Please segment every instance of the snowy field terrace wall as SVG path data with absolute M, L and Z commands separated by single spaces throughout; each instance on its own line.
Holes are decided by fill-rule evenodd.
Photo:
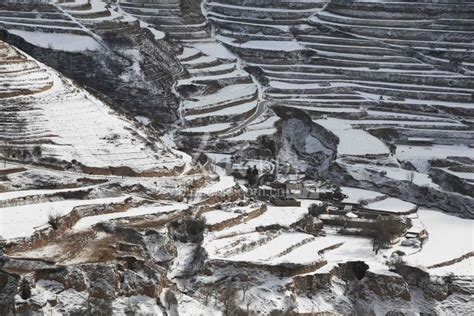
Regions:
M 181 61 L 191 74 L 191 79 L 185 79 L 179 82 L 178 90 L 183 92 L 194 87 L 209 87 L 205 90 L 199 89 L 183 102 L 183 112 L 185 128 L 181 132 L 190 135 L 208 132 L 218 134 L 231 127 L 230 123 L 238 124 L 253 114 L 256 110 L 258 102 L 257 88 L 246 73 L 236 68 L 235 62 L 223 62 L 212 56 L 205 55 L 194 49 L 194 53 Z M 192 48 L 185 48 L 185 53 L 193 50 Z M 211 126 L 216 126 L 215 130 Z

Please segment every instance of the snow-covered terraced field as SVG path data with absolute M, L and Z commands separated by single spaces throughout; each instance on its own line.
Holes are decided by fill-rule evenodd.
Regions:
M 326 235 L 322 236 L 314 236 L 306 233 L 289 230 L 266 230 L 261 228 L 277 225 L 288 228 L 307 214 L 307 207 L 312 203 L 319 203 L 318 201 L 302 200 L 302 208 L 268 206 L 268 211 L 248 221 L 227 227 L 220 231 L 207 233 L 204 242 L 204 246 L 211 260 L 222 260 L 230 262 L 248 262 L 274 266 L 290 264 L 309 266 L 322 260 L 327 262 L 326 266 L 317 270 L 322 273 L 328 271 L 340 263 L 355 260 L 364 260 L 373 269 L 384 269 L 386 257 L 392 250 L 378 254 L 374 253 L 371 238 L 340 235 L 329 226 L 325 227 Z M 363 200 L 370 200 L 381 197 L 381 193 L 353 188 L 344 187 L 343 191 L 348 197 L 344 202 L 357 203 Z M 380 211 L 384 206 L 377 203 L 386 205 L 393 212 L 405 212 L 414 205 L 400 200 L 386 197 L 378 202 L 374 202 L 368 205 L 367 209 L 373 207 Z M 436 248 L 436 240 L 429 240 L 430 247 Z M 469 225 L 469 220 L 458 220 L 465 225 Z M 443 257 L 442 253 L 434 256 L 439 260 Z M 434 212 L 432 216 L 442 216 L 442 213 Z M 210 214 L 211 217 L 221 215 L 216 213 Z M 466 249 L 473 248 L 468 243 Z M 400 247 L 401 250 L 407 251 L 405 247 Z M 449 218 L 456 219 L 451 216 L 445 215 Z M 465 234 L 465 229 L 460 235 Z M 426 222 L 423 215 L 422 220 Z
M 69 200 L 25 205 L 0 208 L 0 239 L 11 239 L 23 237 L 28 237 L 34 233 L 35 229 L 46 227 L 48 222 L 48 216 L 64 216 L 71 212 L 74 207 L 85 205 L 98 205 L 123 202 L 126 197 L 103 198 L 86 200 Z
M 432 51 L 437 51 L 440 40 L 452 35 L 462 36 L 454 31 L 440 30 L 445 23 L 438 23 L 438 14 L 457 15 L 461 10 L 466 17 L 472 8 L 465 9 L 462 5 L 433 4 L 431 21 L 421 21 L 419 25 L 435 24 L 431 31 L 423 28 L 418 32 L 415 23 L 406 29 L 398 29 L 414 19 L 409 7 L 418 8 L 418 4 L 379 3 L 329 4 L 322 9 L 324 2 L 274 1 L 271 6 L 255 8 L 234 2 L 212 0 L 206 3 L 208 18 L 215 24 L 218 35 L 216 37 L 240 56 L 250 65 L 260 67 L 269 81 L 265 94 L 266 98 L 282 101 L 291 105 L 305 107 L 309 110 L 327 112 L 328 107 L 337 109 L 382 108 L 389 117 L 390 112 L 403 111 L 414 113 L 431 108 L 449 111 L 455 108 L 472 110 L 474 103 L 472 96 L 472 73 L 444 65 L 439 65 L 417 55 L 418 51 L 416 46 L 399 45 L 395 46 L 358 33 L 359 28 L 351 29 L 353 21 L 346 14 L 366 16 L 367 25 L 375 22 L 372 10 L 383 16 L 390 15 L 391 19 L 380 19 L 380 24 L 385 24 L 386 31 L 378 37 L 390 38 L 413 36 L 426 37 L 426 41 L 433 40 Z M 466 44 L 461 48 L 468 53 L 462 55 L 468 65 L 472 48 L 469 43 L 472 33 L 464 32 L 461 42 Z M 325 21 L 328 16 L 332 18 L 341 14 L 340 24 Z M 446 41 L 447 46 L 458 39 L 454 38 Z M 286 27 L 287 23 L 294 26 L 291 31 Z
M 173 204 L 169 205 L 149 205 L 131 208 L 123 212 L 111 213 L 92 216 L 84 217 L 79 220 L 72 228 L 78 230 L 88 229 L 97 224 L 103 222 L 120 219 L 124 219 L 143 216 L 157 214 L 162 214 L 171 212 L 180 211 L 188 208 L 188 205 L 182 204 Z
M 474 220 L 463 219 L 455 217 L 439 212 L 431 210 L 422 209 L 418 212 L 421 220 L 430 234 L 429 241 L 420 252 L 415 253 L 406 257 L 407 262 L 417 265 L 421 265 L 427 267 L 449 261 L 460 257 L 474 251 L 474 242 L 473 238 L 474 224 Z M 467 273 L 461 264 L 453 266 L 452 272 L 458 275 L 469 274 L 467 275 L 474 275 L 471 265 L 471 271 Z M 466 258 L 464 263 L 468 263 L 470 259 Z M 458 273 L 456 268 L 459 268 L 462 272 Z M 443 273 L 440 269 L 438 272 Z
M 182 113 L 182 133 L 188 136 L 193 135 L 198 136 L 205 133 L 220 134 L 232 129 L 238 131 L 244 127 L 244 122 L 257 113 L 258 97 L 257 87 L 252 81 L 249 75 L 239 67 L 235 56 L 228 51 L 224 46 L 212 39 L 210 27 L 207 21 L 202 14 L 199 1 L 190 1 L 182 2 L 178 0 L 167 1 L 163 0 L 122 0 L 117 2 L 117 11 L 126 19 L 137 19 L 142 27 L 146 27 L 154 33 L 160 33 L 168 39 L 183 46 L 183 52 L 177 57 L 189 75 L 177 82 L 177 92 L 183 96 Z
M 242 262 L 249 262 L 269 265 L 294 264 L 309 265 L 320 261 L 321 257 L 318 251 L 334 244 L 327 245 L 323 240 L 316 245 L 314 236 L 309 234 L 297 232 L 279 232 L 271 231 L 267 232 L 258 230 L 257 227 L 276 226 L 287 227 L 300 220 L 307 214 L 307 207 L 312 203 L 317 203 L 317 201 L 302 201 L 302 208 L 294 207 L 280 207 L 268 206 L 266 211 L 253 218 L 240 223 L 236 223 L 216 232 L 209 232 L 206 237 L 204 245 L 211 259 Z M 202 215 L 207 219 L 219 221 L 229 219 L 228 212 L 212 211 Z M 221 213 L 227 213 L 224 219 Z
M 182 132 L 188 135 L 207 133 L 216 134 L 221 134 L 237 126 L 243 126 L 243 122 L 257 112 L 258 100 L 258 94 L 257 87 L 246 72 L 239 69 L 234 56 L 227 51 L 222 45 L 216 42 L 197 42 L 186 46 L 179 58 L 191 77 L 178 81 L 178 89 L 189 96 L 182 103 L 182 114 L 184 126 Z M 183 91 L 197 89 L 197 92 L 189 94 Z
M 471 1 L 387 0 L 57 0 L 47 5 L 17 4 L 0 5 L 0 32 L 6 40 L 60 69 L 55 71 L 0 40 L 0 159 L 0 223 L 0 315 L 6 288 L 14 310 L 53 314 L 151 314 L 155 315 L 221 314 L 283 314 L 472 314 L 473 232 L 474 134 L 474 6 Z M 286 187 L 302 206 L 282 207 L 275 195 L 267 201 L 232 175 L 254 165 L 259 168 L 265 192 Z M 192 152 L 212 151 L 194 160 L 172 148 L 176 145 Z M 154 92 L 142 110 L 135 112 L 134 98 Z M 50 60 L 50 54 L 69 61 L 70 69 Z M 24 289 L 32 276 L 31 298 L 23 299 Z M 104 79 L 105 91 L 87 83 Z M 90 91 L 59 74 L 59 70 L 70 75 Z M 107 68 L 103 73 L 86 68 L 89 64 Z M 320 153 L 324 153 L 324 166 L 331 166 L 322 174 Z M 232 171 L 218 166 L 233 161 Z M 115 110 L 121 105 L 132 116 Z M 281 105 L 304 111 L 289 110 Z
M 255 112 L 258 103 L 257 88 L 256 86 L 243 71 L 235 69 L 236 64 L 232 61 L 228 61 L 223 63 L 213 56 L 202 55 L 199 51 L 198 53 L 189 57 L 185 58 L 182 62 L 190 73 L 191 77 L 183 82 L 193 85 L 206 85 L 210 87 L 209 92 L 204 92 L 205 94 L 192 97 L 183 102 L 183 109 L 184 123 L 187 128 L 182 131 L 189 132 L 200 126 L 207 127 L 211 127 L 205 132 L 221 132 L 223 129 L 212 129 L 212 124 L 232 122 L 236 123 L 245 119 Z M 213 85 L 222 86 L 213 92 Z M 197 51 L 190 48 L 185 48 L 185 54 L 190 50 Z M 223 127 L 232 127 L 229 125 L 220 125 Z M 201 57 L 194 58 L 196 55 Z
M 251 4 L 245 1 L 207 0 L 204 6 L 205 13 L 215 29 L 215 37 L 242 60 L 243 64 L 257 69 L 262 98 L 271 102 L 304 110 L 313 116 L 314 121 L 339 137 L 338 158 L 349 167 L 355 163 L 350 157 L 359 159 L 357 167 L 385 173 L 380 164 L 389 164 L 393 167 L 406 168 L 405 162 L 413 164 L 421 174 L 414 174 L 417 179 L 428 177 L 430 159 L 436 158 L 444 147 L 453 156 L 473 158 L 471 147 L 473 135 L 471 119 L 474 114 L 473 26 L 470 20 L 474 13 L 474 5 L 467 3 L 412 1 L 338 1 L 261 1 Z M 273 133 L 273 124 L 265 124 L 262 117 L 261 126 L 249 126 L 244 133 L 231 136 L 231 140 L 254 140 L 260 135 Z M 426 179 L 414 183 L 437 187 L 432 181 Z M 393 179 L 401 180 L 402 175 L 392 173 Z M 418 149 L 423 153 L 417 158 Z M 462 179 L 471 177 L 463 174 Z
M 111 10 L 109 10 L 110 6 L 107 5 L 105 1 L 95 0 L 96 1 L 76 0 L 68 2 L 60 3 L 59 2 L 58 6 L 73 18 L 82 19 L 94 19 L 98 18 L 102 19 L 107 18 L 112 19 L 113 15 Z
M 212 226 L 227 222 L 235 219 L 242 218 L 243 221 L 248 215 L 248 214 L 259 210 L 260 205 L 250 205 L 246 206 L 240 207 L 235 206 L 227 207 L 224 209 L 213 210 L 203 213 L 202 216 L 208 226 Z
M 67 11 L 70 10 L 76 12 L 87 12 L 91 10 L 90 7 L 105 6 L 105 3 L 99 0 L 94 0 L 89 4 L 83 0 L 83 6 L 76 6 L 75 2 L 68 2 L 57 6 L 49 5 L 34 6 L 26 4 L 18 5 L 12 4 L 4 7 L 0 7 L 0 27 L 4 28 L 12 34 L 16 35 L 33 44 L 41 47 L 74 52 L 88 50 L 94 50 L 101 49 L 103 45 L 96 36 L 81 24 L 82 23 Z M 105 11 L 100 16 L 105 16 L 108 10 L 104 9 Z M 93 11 L 92 16 L 96 15 Z
M 302 233 L 284 233 L 265 244 L 250 251 L 230 257 L 229 260 L 253 262 L 268 263 L 277 262 L 280 260 L 284 261 L 286 259 L 279 259 L 283 256 L 291 252 L 295 249 L 314 240 L 314 236 Z M 296 262 L 301 259 L 295 256 L 291 258 L 291 262 Z
M 8 158 L 18 160 L 34 160 L 47 159 L 61 161 L 78 162 L 85 166 L 102 168 L 115 167 L 123 167 L 130 168 L 136 172 L 171 173 L 184 166 L 181 156 L 166 148 L 161 141 L 151 140 L 144 130 L 140 129 L 136 123 L 116 114 L 105 104 L 91 94 L 80 88 L 53 70 L 1 42 L 1 57 L 0 81 L 9 81 L 2 87 L 0 102 L 2 114 L 1 126 L 4 132 L 1 138 L 13 149 L 8 151 Z
M 287 227 L 301 219 L 307 212 L 307 207 L 315 201 L 304 200 L 301 207 L 279 207 L 269 206 L 266 212 L 259 216 L 246 222 L 238 224 L 223 231 L 216 233 L 216 237 L 222 238 L 236 234 L 242 234 L 254 231 L 258 226 L 275 225 L 279 225 Z
M 183 115 L 185 128 L 183 132 L 189 134 L 206 132 L 211 133 L 219 133 L 233 127 L 226 122 L 232 121 L 237 122 L 242 120 L 254 112 L 257 105 L 257 93 L 256 88 L 246 73 L 236 68 L 235 58 L 227 52 L 225 48 L 216 43 L 203 42 L 191 47 L 185 47 L 183 53 L 180 57 L 182 63 L 190 74 L 190 78 L 179 82 L 178 85 L 199 86 L 204 88 L 203 92 L 192 96 L 183 102 Z M 216 50 L 217 54 L 211 52 Z
M 200 8 L 198 2 L 189 1 L 183 4 L 178 0 L 122 0 L 118 2 L 120 9 L 134 17 L 151 25 L 152 27 L 165 33 L 173 39 L 179 41 L 191 42 L 204 40 L 208 40 L 210 36 L 209 30 L 209 26 L 201 14 L 195 14 Z

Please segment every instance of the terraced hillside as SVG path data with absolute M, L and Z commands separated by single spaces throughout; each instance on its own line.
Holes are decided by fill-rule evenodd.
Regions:
M 238 65 L 238 60 L 221 45 L 212 38 L 212 34 L 207 21 L 202 14 L 199 1 L 171 1 L 156 0 L 152 1 L 133 0 L 119 2 L 118 7 L 124 12 L 160 31 L 164 32 L 169 39 L 184 46 L 182 52 L 178 58 L 189 75 L 178 82 L 176 88 L 184 100 L 181 107 L 182 127 L 181 133 L 187 137 L 192 136 L 200 136 L 204 134 L 232 136 L 263 111 L 263 105 L 258 106 L 258 94 L 257 87 L 247 73 Z
M 109 168 L 127 168 L 132 173 L 171 173 L 185 167 L 181 158 L 142 130 L 132 121 L 115 113 L 103 102 L 66 79 L 53 70 L 35 61 L 23 53 L 2 42 L 1 44 L 0 61 L 1 66 L 0 79 L 2 83 L 0 104 L 2 112 L 2 148 L 8 158 L 18 161 L 33 161 L 56 164 L 70 163 L 77 164 L 79 168 L 97 168 L 97 172 L 105 172 Z
M 100 49 L 101 46 L 96 37 L 79 23 L 79 21 L 60 7 L 49 5 L 24 4 L 20 5 L 11 4 L 1 6 L 2 12 L 0 20 L 0 25 L 11 33 L 22 37 L 36 45 L 47 48 L 56 48 L 68 51 L 80 51 L 85 49 L 94 50 Z M 63 5 L 69 8 L 77 10 L 82 9 L 69 3 Z M 74 41 L 67 41 L 69 34 Z
M 0 53 L 0 315 L 35 314 L 72 315 L 474 315 L 473 291 L 474 167 L 474 80 L 472 58 L 474 5 L 466 1 L 217 0 L 62 0 L 40 5 L 36 0 L 0 0 Z
M 19 274 L 33 284 L 30 298 L 20 301 L 23 310 L 39 309 L 43 312 L 74 313 L 96 312 L 104 308 L 102 301 L 108 302 L 107 311 L 113 314 L 130 312 L 129 304 L 136 306 L 133 310 L 160 315 L 178 309 L 184 314 L 201 313 L 220 313 L 226 308 L 224 296 L 236 301 L 234 309 L 259 312 L 265 314 L 290 309 L 300 313 L 321 312 L 348 312 L 356 309 L 388 311 L 392 310 L 438 312 L 451 311 L 455 313 L 472 309 L 469 304 L 463 305 L 472 278 L 469 273 L 470 256 L 464 261 L 449 263 L 450 259 L 463 255 L 472 248 L 465 243 L 444 252 L 439 251 L 439 242 L 445 232 L 439 222 L 451 220 L 456 233 L 452 242 L 458 242 L 471 234 L 465 219 L 452 220 L 451 216 L 427 210 L 413 211 L 413 204 L 387 197 L 380 197 L 380 193 L 344 187 L 349 201 L 370 200 L 377 194 L 378 202 L 368 203 L 369 207 L 389 199 L 391 205 L 398 205 L 396 212 L 409 212 L 413 224 L 417 226 L 425 224 L 436 243 L 429 243 L 421 250 L 399 241 L 393 248 L 374 253 L 371 238 L 338 234 L 338 228 L 321 222 L 338 215 L 324 214 L 314 218 L 307 206 L 320 201 L 304 200 L 301 207 L 277 207 L 246 199 L 230 177 L 223 176 L 212 184 L 201 182 L 203 174 L 176 177 L 144 178 L 137 179 L 67 173 L 27 166 L 27 170 L 15 171 L 7 166 L 9 181 L 1 182 L 9 191 L 0 194 L 0 225 L 3 237 L 8 239 L 6 248 L 7 260 L 2 263 L 0 273 L 10 284 L 16 282 L 6 277 Z M 403 277 L 387 270 L 386 262 L 392 253 L 405 253 L 407 262 L 430 266 L 430 274 L 442 276 L 446 273 L 443 269 L 456 272 L 450 296 L 444 295 L 446 286 L 424 278 L 425 289 L 406 282 Z M 184 191 L 199 182 L 196 199 L 178 201 L 174 191 L 177 185 Z M 424 270 L 414 270 L 410 277 L 425 277 Z M 360 297 L 348 290 L 355 286 L 366 296 Z M 7 287 L 4 298 L 12 294 L 11 287 Z M 58 216 L 56 221 L 47 218 L 51 214 Z M 352 219 L 359 225 L 364 219 Z M 369 226 L 374 220 L 364 220 Z M 55 189 L 42 187 L 58 185 Z M 40 299 L 46 295 L 50 301 Z
M 88 1 L 77 0 L 57 3 L 53 5 L 28 4 L 22 3 L 3 5 L 0 17 L 1 38 L 25 51 L 30 55 L 64 73 L 81 84 L 95 90 L 108 97 L 124 109 L 159 128 L 177 122 L 179 102 L 173 92 L 172 86 L 184 71 L 175 56 L 178 48 L 164 38 L 164 33 L 150 27 L 146 24 L 100 0 Z
M 234 57 L 228 54 L 223 47 L 216 43 L 202 43 L 197 46 L 184 48 L 183 54 L 179 56 L 181 62 L 189 74 L 189 78 L 178 81 L 176 90 L 184 96 L 182 107 L 182 115 L 184 128 L 180 133 L 191 136 L 203 134 L 220 135 L 234 128 L 238 128 L 257 111 L 258 99 L 258 92 L 257 87 L 248 74 L 239 68 Z M 226 60 L 219 56 L 214 56 L 203 53 L 203 51 L 210 51 L 214 49 L 223 50 Z
M 202 15 L 200 11 L 200 1 L 194 0 L 187 1 L 175 0 L 154 0 L 150 1 L 142 0 L 122 0 L 118 2 L 120 9 L 142 21 L 148 23 L 156 29 L 166 33 L 173 39 L 182 42 L 191 42 L 209 39 L 210 35 L 209 30 L 209 26 L 206 20 Z
M 472 149 L 474 96 L 472 67 L 473 35 L 470 17 L 474 16 L 474 7 L 466 3 L 453 4 L 449 3 L 376 1 L 337 2 L 275 1 L 249 5 L 243 1 L 226 1 L 212 0 L 205 3 L 207 16 L 215 28 L 216 38 L 244 60 L 260 80 L 265 100 L 304 110 L 311 114 L 316 122 L 337 135 L 340 140 L 338 150 L 339 162 L 356 181 L 364 181 L 375 169 L 387 175 L 391 172 L 376 166 L 382 164 L 401 169 L 398 179 L 407 178 L 407 168 L 433 177 L 440 164 L 453 167 L 452 163 L 439 163 L 451 155 L 456 160 L 466 158 L 463 163 L 454 163 L 467 173 L 457 175 L 460 186 L 447 188 L 443 176 L 435 177 L 437 182 L 447 190 L 465 194 L 470 182 L 474 153 Z M 259 134 L 269 133 L 265 126 Z M 438 160 L 438 167 L 432 164 Z
M 64 72 L 74 79 L 104 94 L 146 123 L 153 123 L 158 127 L 175 122 L 180 115 L 182 133 L 188 137 L 193 135 L 200 137 L 204 132 L 232 139 L 247 130 L 247 124 L 267 124 L 268 112 L 262 121 L 256 121 L 265 110 L 265 103 L 259 103 L 258 89 L 247 72 L 240 68 L 238 59 L 212 38 L 212 34 L 198 1 L 175 2 L 163 1 L 142 2 L 138 1 L 122 1 L 108 4 L 99 0 L 88 1 L 77 0 L 48 5 L 17 5 L 4 7 L 5 17 L 0 17 L 0 23 L 8 32 L 4 39 L 19 46 L 32 55 Z M 184 97 L 180 109 L 173 87 L 177 80 L 176 91 Z M 30 13 L 33 9 L 46 13 L 38 15 Z M 17 36 L 36 46 L 27 46 Z M 13 20 L 12 15 L 21 20 Z
M 53 294 L 59 300 L 55 307 L 43 300 L 33 307 L 31 299 L 24 300 L 21 309 L 27 314 L 34 312 L 67 314 L 74 313 L 126 313 L 128 303 L 139 304 L 138 310 L 145 313 L 160 314 L 166 308 L 155 301 L 163 289 L 169 287 L 160 285 L 166 278 L 166 266 L 176 255 L 176 248 L 168 237 L 163 238 L 155 228 L 187 218 L 191 221 L 190 211 L 211 196 L 216 201 L 223 198 L 211 190 L 203 192 L 202 188 L 216 182 L 205 169 L 192 164 L 188 155 L 169 148 L 150 130 L 128 116 L 118 113 L 102 101 L 60 74 L 6 43 L 0 41 L 0 97 L 1 151 L 2 163 L 0 167 L 0 272 L 1 284 L 0 313 L 6 316 L 20 311 L 14 305 L 19 276 L 33 286 L 32 297 L 49 293 L 48 285 L 59 273 L 69 279 L 69 272 L 74 270 L 83 276 L 88 275 L 85 287 L 70 284 Z M 107 276 L 111 271 L 115 277 L 121 277 L 123 271 L 141 284 L 133 285 L 124 280 L 115 294 L 107 291 L 100 283 L 111 285 Z M 122 270 L 108 269 L 124 264 L 129 259 L 144 260 L 138 249 L 146 244 L 153 248 L 146 262 Z M 195 202 L 189 203 L 190 191 L 198 189 Z M 106 310 L 96 299 L 106 301 L 111 304 Z M 226 191 L 231 188 L 218 182 L 219 189 Z M 112 230 L 99 228 L 105 224 L 115 226 Z M 78 294 L 79 305 L 70 304 Z M 52 274 L 40 275 L 46 267 Z M 139 246 L 140 235 L 147 236 Z M 227 191 L 226 199 L 233 191 Z

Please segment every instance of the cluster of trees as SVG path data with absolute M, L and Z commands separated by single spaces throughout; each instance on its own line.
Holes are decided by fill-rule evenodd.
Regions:
M 391 243 L 394 239 L 399 237 L 405 232 L 409 225 L 409 223 L 403 218 L 399 216 L 391 215 L 381 215 L 376 219 L 375 228 L 373 243 L 373 249 L 377 254 L 380 249 L 385 247 Z

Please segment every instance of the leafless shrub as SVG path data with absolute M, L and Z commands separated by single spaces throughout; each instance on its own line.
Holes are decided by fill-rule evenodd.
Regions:
M 29 281 L 25 278 L 24 277 L 21 281 L 19 288 L 20 292 L 20 295 L 23 300 L 29 299 L 31 296 L 31 287 Z
M 207 286 L 205 286 L 201 288 L 200 291 L 203 296 L 204 300 L 204 303 L 206 306 L 209 305 L 211 299 L 213 295 L 213 291 L 212 291 L 211 287 Z
M 61 215 L 56 213 L 50 212 L 48 215 L 48 224 L 54 229 L 52 230 L 57 230 L 59 227 L 59 222 Z

